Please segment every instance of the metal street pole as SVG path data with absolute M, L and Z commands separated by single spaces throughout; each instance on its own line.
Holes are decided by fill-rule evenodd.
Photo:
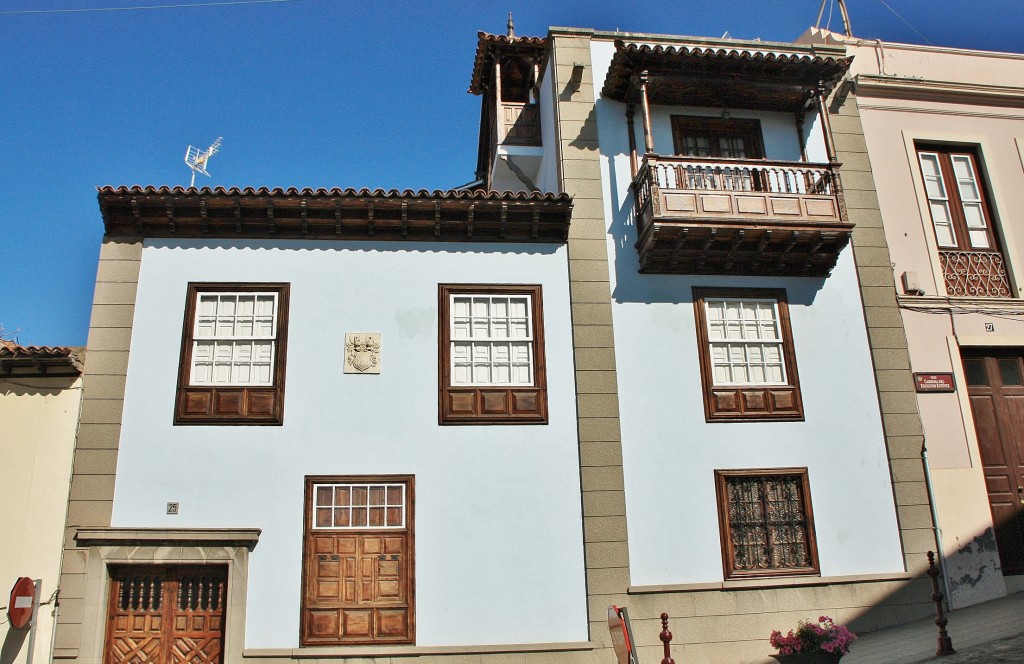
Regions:
M 30 625 L 29 642 L 27 652 L 27 664 L 33 664 L 33 659 L 38 616 L 42 582 L 42 579 L 34 579 L 34 590 L 32 616 Z

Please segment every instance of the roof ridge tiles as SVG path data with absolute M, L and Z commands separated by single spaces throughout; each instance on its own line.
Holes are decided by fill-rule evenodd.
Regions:
M 567 193 L 540 192 L 524 192 L 472 189 L 430 190 L 426 189 L 341 188 L 335 187 L 330 188 L 262 187 L 196 187 L 140 185 L 105 185 L 97 187 L 98 196 L 115 195 L 201 196 L 319 197 L 364 198 L 387 198 L 487 200 L 568 201 L 572 199 Z

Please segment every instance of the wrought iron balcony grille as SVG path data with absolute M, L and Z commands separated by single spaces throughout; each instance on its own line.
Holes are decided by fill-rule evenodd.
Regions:
M 1003 256 L 1000 252 L 991 252 L 943 250 L 939 251 L 940 263 L 943 271 L 947 294 L 953 296 L 988 297 L 1009 298 L 1011 293 Z

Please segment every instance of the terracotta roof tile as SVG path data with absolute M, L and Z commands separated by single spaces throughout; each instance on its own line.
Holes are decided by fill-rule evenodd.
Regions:
M 0 376 L 21 376 L 25 377 L 52 376 L 79 376 L 83 367 L 81 355 L 82 349 L 59 346 L 22 346 L 7 340 L 0 340 Z
M 847 66 L 852 62 L 852 57 L 823 56 L 792 51 L 787 52 L 783 49 L 766 48 L 761 49 L 690 45 L 654 45 L 616 40 L 616 50 L 628 53 L 645 54 L 686 55 L 709 58 L 739 60 L 759 60 L 784 63 L 795 62 L 811 64 L 843 64 Z
M 413 190 L 353 188 L 315 188 L 219 187 L 143 186 L 106 186 L 97 187 L 99 195 L 165 195 L 277 197 L 395 199 L 493 201 L 571 201 L 571 196 L 565 193 L 557 194 L 552 193 L 470 190 Z

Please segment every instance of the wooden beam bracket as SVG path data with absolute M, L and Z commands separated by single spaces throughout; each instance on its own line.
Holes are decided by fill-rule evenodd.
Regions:
M 135 229 L 137 233 L 141 234 L 143 226 L 142 224 L 140 212 L 140 206 L 136 197 L 131 197 L 131 206 L 134 219 Z
M 207 211 L 207 207 L 205 199 L 201 198 L 199 202 L 200 206 L 201 225 L 202 231 L 205 235 L 210 232 L 210 224 Z
M 164 197 L 165 206 L 165 210 L 167 218 L 169 232 L 172 234 L 176 232 L 174 213 L 173 199 L 169 196 Z

